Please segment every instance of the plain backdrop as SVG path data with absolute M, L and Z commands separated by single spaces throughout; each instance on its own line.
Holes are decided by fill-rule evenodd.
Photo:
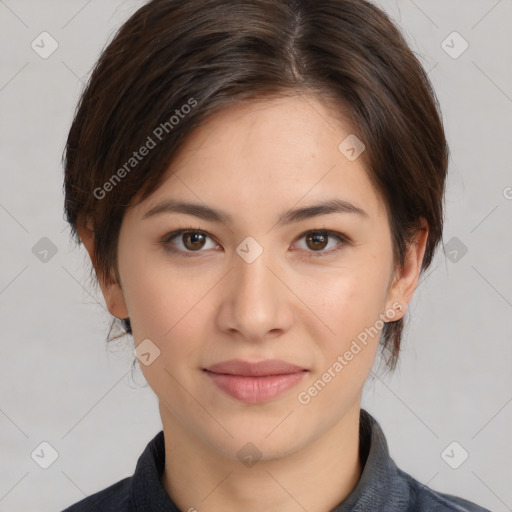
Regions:
M 79 94 L 102 48 L 142 2 L 133 0 L 0 0 L 0 339 L 0 512 L 55 512 L 131 474 L 144 447 L 161 428 L 156 398 L 138 369 L 131 376 L 132 341 L 129 337 L 107 348 L 105 341 L 110 321 L 102 296 L 86 284 L 90 264 L 86 250 L 72 246 L 63 213 L 61 156 Z M 512 164 L 512 0 L 390 0 L 377 2 L 395 19 L 429 74 L 439 98 L 451 151 L 446 197 L 444 248 L 440 247 L 430 270 L 423 278 L 411 304 L 399 369 L 392 375 L 375 377 L 366 383 L 363 406 L 378 419 L 387 437 L 391 455 L 400 467 L 434 489 L 464 497 L 497 512 L 512 511 L 512 372 Z M 46 31 L 59 47 L 45 59 L 31 45 Z M 42 468 L 36 454 L 59 455 L 47 469 Z M 42 259 L 41 246 L 50 251 Z

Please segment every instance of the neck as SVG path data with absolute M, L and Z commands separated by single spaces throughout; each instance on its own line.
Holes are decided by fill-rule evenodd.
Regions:
M 228 510 L 237 510 L 293 512 L 304 510 L 311 512 L 323 512 L 331 510 L 341 503 L 355 487 L 361 475 L 362 467 L 359 457 L 359 421 L 360 407 L 359 402 L 336 424 L 321 436 L 307 445 L 282 457 L 267 458 L 263 457 L 253 465 L 247 466 L 237 459 L 227 457 L 186 429 L 164 406 L 160 405 L 165 439 L 165 468 L 162 478 L 164 488 L 176 505 L 185 512 L 218 512 Z

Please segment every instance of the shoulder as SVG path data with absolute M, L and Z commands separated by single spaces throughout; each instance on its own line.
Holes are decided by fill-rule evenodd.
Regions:
M 91 512 L 97 510 L 103 512 L 129 512 L 129 506 L 130 488 L 132 477 L 128 477 L 108 487 L 85 498 L 62 511 L 63 512 Z
M 460 497 L 436 491 L 423 484 L 398 468 L 398 473 L 408 485 L 410 493 L 411 511 L 446 512 L 492 512 L 487 509 Z
M 163 431 L 159 431 L 149 442 L 139 457 L 133 474 L 97 492 L 66 508 L 63 512 L 129 512 L 133 510 L 152 510 L 158 508 L 172 510 L 172 502 L 161 484 L 161 475 L 164 471 L 165 461 L 165 451 Z

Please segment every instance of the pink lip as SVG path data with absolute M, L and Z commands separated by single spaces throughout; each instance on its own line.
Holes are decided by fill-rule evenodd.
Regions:
M 241 360 L 232 360 L 210 366 L 204 370 L 205 372 L 222 391 L 236 399 L 251 403 L 261 403 L 273 398 L 296 385 L 308 370 L 277 359 L 273 359 L 252 363 Z

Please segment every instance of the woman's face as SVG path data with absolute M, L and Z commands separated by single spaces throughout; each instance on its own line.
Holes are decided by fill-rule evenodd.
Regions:
M 393 280 L 391 235 L 384 203 L 371 185 L 357 152 L 353 137 L 340 146 L 352 132 L 327 105 L 312 96 L 298 96 L 243 104 L 217 114 L 193 133 L 174 162 L 166 181 L 151 197 L 127 210 L 121 228 L 118 250 L 118 266 L 122 289 L 114 287 L 108 303 L 110 311 L 118 317 L 130 316 L 142 372 L 158 398 L 164 427 L 179 428 L 221 455 L 232 458 L 246 442 L 252 442 L 267 459 L 292 453 L 314 442 L 359 407 L 362 389 L 375 357 L 384 320 L 401 318 L 412 294 L 418 267 L 413 265 L 401 279 Z M 250 362 L 277 359 L 298 367 L 300 371 L 280 377 L 249 377 L 237 366 L 211 373 L 205 369 L 235 359 Z M 166 202 L 194 204 L 186 212 L 159 207 Z M 405 306 L 401 312 L 391 310 L 397 301 Z M 190 231 L 172 238 L 167 235 L 179 230 Z M 338 206 L 327 211 L 323 205 L 337 202 Z M 263 373 L 284 373 L 283 368 Z

